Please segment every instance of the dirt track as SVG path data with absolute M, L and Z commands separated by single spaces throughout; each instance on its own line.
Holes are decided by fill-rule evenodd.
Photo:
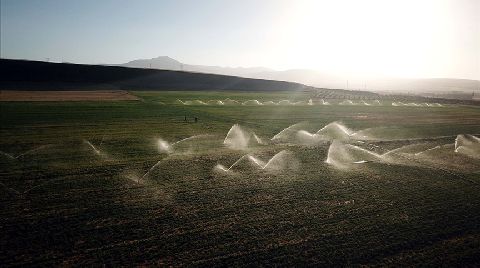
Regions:
M 132 100 L 139 100 L 139 98 L 133 95 L 126 91 L 118 90 L 110 90 L 88 91 L 24 91 L 4 90 L 0 90 L 0 101 L 109 101 Z

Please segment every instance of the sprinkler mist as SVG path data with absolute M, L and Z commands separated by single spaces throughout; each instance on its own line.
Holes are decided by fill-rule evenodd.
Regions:
M 141 184 L 143 182 L 142 177 L 141 177 L 136 173 L 132 171 L 126 171 L 122 173 L 121 176 L 132 181 L 137 184 Z
M 363 139 L 367 137 L 351 130 L 342 124 L 338 122 L 333 122 L 327 125 L 326 125 L 315 133 L 311 133 L 305 130 L 300 128 L 300 123 L 292 125 L 284 129 L 277 134 L 272 138 L 272 141 L 279 141 L 291 143 L 311 144 L 315 144 L 321 142 L 337 140 L 341 140 L 343 141 L 348 140 Z
M 304 125 L 306 123 L 304 122 L 300 122 L 302 123 L 297 123 L 289 126 L 286 128 L 285 128 L 271 138 L 272 141 L 285 141 L 287 140 L 300 129 L 300 127 Z
M 257 100 L 248 100 L 244 102 L 243 101 L 242 105 L 262 105 L 264 104 Z
M 289 168 L 296 168 L 298 164 L 292 153 L 286 150 L 282 150 L 269 159 L 266 163 L 258 158 L 251 155 L 248 156 L 248 159 L 256 166 L 261 170 L 276 171 L 280 171 Z
M 298 168 L 298 162 L 295 158 L 292 153 L 286 150 L 282 150 L 269 159 L 266 163 L 259 158 L 249 154 L 244 155 L 234 162 L 230 167 L 226 168 L 224 165 L 218 164 L 213 169 L 217 171 L 227 172 L 231 172 L 232 169 L 237 166 L 242 162 L 247 161 L 257 169 L 264 170 L 272 172 L 279 171 L 287 169 Z
M 172 143 L 170 143 L 160 138 L 157 139 L 157 148 L 159 152 L 164 153 L 170 154 L 174 152 L 175 148 L 176 147 L 180 144 L 201 138 L 210 137 L 211 135 L 206 134 L 203 134 L 199 135 L 194 135 Z
M 157 142 L 157 147 L 160 152 L 165 153 L 171 153 L 172 151 L 172 149 L 169 143 L 166 141 L 162 139 L 158 139 Z
M 329 102 L 324 100 L 325 99 L 321 99 L 322 105 L 330 105 L 330 103 Z
M 360 164 L 374 161 L 378 162 L 386 159 L 380 155 L 370 151 L 354 145 L 349 144 L 345 144 L 335 139 L 331 144 L 328 150 L 327 156 L 326 163 L 340 169 L 347 169 L 353 164 Z
M 354 136 L 356 133 L 349 129 L 344 125 L 338 122 L 332 122 L 321 129 L 317 131 L 316 135 L 321 137 L 322 139 L 329 140 L 347 140 Z
M 232 149 L 239 150 L 244 150 L 248 148 L 252 143 L 261 144 L 265 144 L 262 139 L 253 132 L 248 131 L 243 129 L 240 125 L 234 124 L 230 129 L 227 134 L 224 140 L 223 144 L 228 147 Z
M 478 166 L 476 163 L 476 158 L 480 158 L 480 139 L 476 136 L 465 134 L 456 136 L 455 143 L 438 144 L 432 144 L 432 142 L 425 142 L 406 145 L 386 152 L 381 154 L 350 144 L 343 143 L 335 139 L 330 145 L 327 156 L 326 163 L 331 165 L 340 169 L 348 169 L 354 164 L 361 164 L 371 162 L 380 162 L 393 164 L 414 165 L 425 165 L 429 167 L 435 166 L 443 171 L 445 167 L 454 168 L 464 167 L 466 165 Z M 454 159 L 457 159 L 454 154 L 461 154 L 461 165 L 456 164 Z
M 477 137 L 473 135 L 465 134 L 461 134 L 456 137 L 454 145 L 454 152 L 457 153 L 463 154 L 474 158 L 480 158 L 480 138 Z

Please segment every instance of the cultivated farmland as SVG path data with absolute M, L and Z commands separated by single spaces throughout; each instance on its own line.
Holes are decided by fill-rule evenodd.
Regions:
M 370 96 L 363 98 L 330 98 L 310 92 L 156 92 L 129 92 L 143 101 L 1 102 L 0 180 L 1 218 L 0 263 L 8 266 L 33 265 L 97 265 L 102 263 L 140 265 L 193 265 L 202 266 L 271 264 L 400 266 L 415 265 L 479 265 L 480 253 L 480 107 L 476 106 L 408 100 L 377 100 Z

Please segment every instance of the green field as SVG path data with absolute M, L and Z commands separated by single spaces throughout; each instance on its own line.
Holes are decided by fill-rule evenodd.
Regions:
M 480 266 L 480 154 L 476 143 L 465 154 L 453 152 L 457 134 L 480 134 L 480 106 L 445 105 L 441 107 L 394 107 L 387 102 L 378 106 L 306 105 L 263 106 L 233 105 L 181 105 L 178 101 L 234 99 L 240 101 L 256 99 L 262 102 L 283 100 L 306 101 L 312 97 L 307 93 L 181 92 L 132 92 L 144 101 L 102 102 L 1 102 L 0 181 L 1 216 L 0 221 L 0 266 L 51 265 L 163 265 L 168 266 L 269 265 L 466 266 Z M 315 132 L 332 122 L 337 122 L 356 132 L 362 129 L 370 138 L 342 140 L 337 151 L 341 167 L 326 163 L 331 141 L 298 139 L 296 130 Z M 254 133 L 263 141 L 241 149 L 230 149 L 222 143 L 233 124 L 238 124 L 247 133 Z M 264 162 L 284 150 L 289 155 L 272 170 L 257 167 L 246 160 L 224 172 L 215 168 L 219 164 L 229 167 L 246 154 Z M 297 122 L 292 132 L 280 141 L 270 141 L 277 133 Z M 383 159 L 387 152 L 403 146 L 413 150 Z M 160 139 L 170 144 L 169 150 L 159 150 Z M 173 143 L 194 136 L 183 142 Z

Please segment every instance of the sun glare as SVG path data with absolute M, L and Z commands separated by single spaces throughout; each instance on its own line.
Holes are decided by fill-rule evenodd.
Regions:
M 275 51 L 284 53 L 286 60 L 282 63 L 286 66 L 295 66 L 320 70 L 327 68 L 337 72 L 363 74 L 379 74 L 405 76 L 413 76 L 431 67 L 424 64 L 431 61 L 438 47 L 448 45 L 442 42 L 439 30 L 442 26 L 438 24 L 439 17 L 443 15 L 441 10 L 436 10 L 430 1 L 400 1 L 396 2 L 371 0 L 365 1 L 307 1 L 291 2 L 278 19 L 280 21 L 274 35 L 278 46 Z

